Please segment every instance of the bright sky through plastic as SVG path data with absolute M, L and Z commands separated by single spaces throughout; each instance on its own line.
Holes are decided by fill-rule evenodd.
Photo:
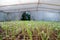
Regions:
M 32 2 L 33 3 L 38 1 L 36 0 L 0 0 L 0 5 L 9 5 L 16 4 L 27 3 L 31 3 Z

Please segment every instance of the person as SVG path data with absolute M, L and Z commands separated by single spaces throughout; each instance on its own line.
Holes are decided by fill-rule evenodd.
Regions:
M 22 15 L 21 21 L 22 20 L 30 20 L 30 14 L 26 13 L 26 10 Z

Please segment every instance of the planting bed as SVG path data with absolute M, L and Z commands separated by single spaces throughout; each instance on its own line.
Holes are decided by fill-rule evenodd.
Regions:
M 60 40 L 60 22 L 51 22 L 37 21 L 12 21 L 10 22 L 0 22 L 0 40 Z

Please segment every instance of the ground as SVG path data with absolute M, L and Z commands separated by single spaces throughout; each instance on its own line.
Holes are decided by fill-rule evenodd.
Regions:
M 0 25 L 1 29 L 0 30 L 2 30 L 1 35 L 0 33 L 1 37 L 0 35 L 0 40 L 25 40 L 23 39 L 28 40 L 60 40 L 60 22 L 54 22 L 40 21 L 13 21 L 9 22 L 0 22 Z

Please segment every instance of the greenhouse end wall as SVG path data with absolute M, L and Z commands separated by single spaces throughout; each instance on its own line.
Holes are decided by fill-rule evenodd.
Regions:
M 31 15 L 32 20 L 38 20 L 49 21 L 60 21 L 60 13 L 49 12 L 43 11 L 33 11 L 32 10 Z
M 60 13 L 49 12 L 43 11 L 31 11 L 29 12 L 31 16 L 31 20 L 40 21 L 40 20 L 47 21 L 60 21 Z M 1 12 L 0 13 L 0 21 L 4 21 L 11 20 L 9 21 L 21 20 L 21 15 L 22 17 L 23 12 L 10 12 L 8 16 L 7 13 Z

